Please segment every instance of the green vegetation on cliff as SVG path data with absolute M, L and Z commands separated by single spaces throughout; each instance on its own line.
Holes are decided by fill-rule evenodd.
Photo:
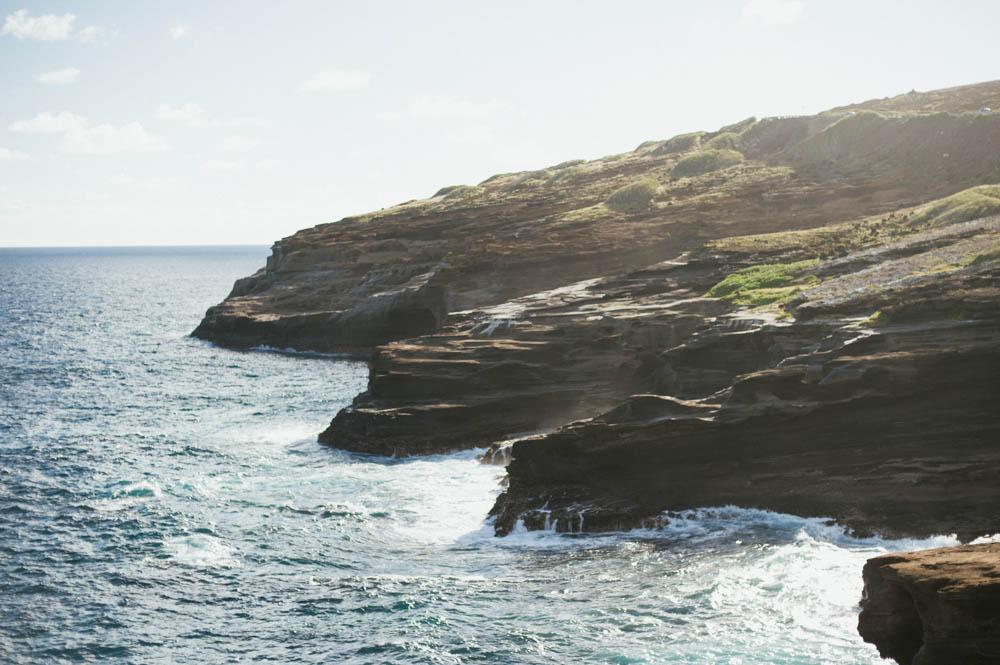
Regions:
M 659 147 L 652 151 L 652 155 L 656 156 L 663 155 L 668 155 L 683 152 L 697 148 L 699 146 L 701 138 L 706 132 L 701 131 L 678 135 L 666 141 Z
M 900 106 L 885 114 L 830 112 L 807 116 L 747 119 L 711 132 L 697 132 L 644 143 L 634 150 L 587 161 L 569 160 L 537 170 L 501 173 L 478 184 L 446 187 L 427 199 L 410 201 L 302 230 L 278 242 L 265 269 L 240 284 L 226 301 L 210 311 L 197 332 L 200 337 L 231 345 L 291 344 L 322 351 L 353 350 L 410 335 L 409 316 L 429 302 L 437 324 L 444 320 L 439 311 L 482 307 L 615 272 L 648 266 L 705 245 L 729 268 L 698 286 L 701 291 L 744 266 L 829 258 L 830 271 L 809 270 L 823 282 L 758 285 L 727 296 L 734 301 L 757 303 L 788 298 L 800 287 L 804 292 L 783 304 L 798 313 L 802 298 L 836 302 L 858 292 L 868 300 L 850 313 L 866 316 L 885 304 L 846 277 L 879 261 L 878 252 L 900 255 L 940 246 L 939 233 L 958 221 L 1000 211 L 1000 186 L 987 185 L 1000 175 L 1000 114 L 975 114 L 982 104 L 1000 95 L 1000 81 L 960 92 L 962 99 L 947 101 L 954 92 L 938 94 L 938 115 Z M 994 226 L 950 230 L 970 243 L 899 267 L 891 276 L 922 283 L 966 272 L 992 243 L 983 235 Z M 330 311 L 343 312 L 346 323 L 335 329 L 303 321 L 326 321 Z M 394 303 L 391 321 L 384 306 L 388 297 Z M 852 220 L 819 228 L 833 220 Z
M 751 266 L 730 274 L 710 289 L 707 295 L 711 297 L 722 298 L 739 305 L 751 305 L 756 306 L 786 302 L 802 291 L 802 285 L 815 281 L 815 277 L 804 277 L 803 273 L 817 262 L 813 260 L 805 260 L 792 263 L 780 264 L 768 264 Z
M 704 144 L 706 149 L 714 149 L 738 151 L 741 143 L 741 138 L 738 133 L 730 132 L 724 132 L 719 134 Z
M 444 197 L 445 200 L 451 200 L 463 198 L 474 195 L 482 191 L 481 187 L 466 185 L 455 185 L 453 186 L 447 186 L 442 188 L 435 193 L 433 197 Z
M 734 150 L 726 149 L 706 149 L 685 158 L 678 162 L 671 173 L 671 178 L 691 177 L 733 166 L 743 161 L 743 155 Z
M 964 190 L 953 195 L 934 202 L 915 211 L 910 220 L 911 224 L 935 227 L 1000 214 L 1000 185 L 984 185 Z
M 725 238 L 709 242 L 708 246 L 717 251 L 730 252 L 797 253 L 801 256 L 820 257 L 840 255 L 866 247 L 873 246 L 925 229 L 937 228 L 993 215 L 1000 215 L 1000 185 L 980 185 L 923 205 L 902 209 L 892 213 L 809 229 Z
M 658 187 L 657 183 L 650 179 L 644 179 L 622 187 L 613 192 L 604 203 L 608 208 L 617 212 L 628 213 L 642 212 L 648 210 L 650 202 L 657 191 Z

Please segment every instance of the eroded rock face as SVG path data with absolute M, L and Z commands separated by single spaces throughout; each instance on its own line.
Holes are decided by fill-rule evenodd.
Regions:
M 662 349 L 650 363 L 647 394 L 628 396 L 613 410 L 512 445 L 508 487 L 492 509 L 498 534 L 508 533 L 519 521 L 529 529 L 554 524 L 558 531 L 625 529 L 657 523 L 666 511 L 730 504 L 804 515 L 831 517 L 861 533 L 919 536 L 952 532 L 967 540 L 1000 529 L 1000 484 L 994 480 L 1000 467 L 1000 376 L 1000 263 L 997 256 L 999 219 L 994 217 L 899 234 L 894 231 L 857 252 L 805 265 L 801 290 L 779 310 L 790 318 L 768 317 L 768 309 L 733 308 L 725 314 L 707 317 L 675 346 Z M 792 257 L 818 232 L 771 253 L 769 261 Z M 727 247 L 775 246 L 767 236 L 732 240 Z M 698 257 L 674 275 L 697 274 Z M 708 264 L 719 266 L 719 257 L 708 255 Z
M 808 228 L 838 220 L 887 211 L 939 197 L 1000 175 L 1000 114 L 978 116 L 973 111 L 1000 99 L 1000 82 L 894 100 L 894 111 L 945 110 L 955 113 L 878 115 L 865 110 L 878 104 L 799 118 L 774 118 L 740 123 L 682 141 L 650 141 L 633 151 L 587 162 L 577 160 L 534 171 L 495 176 L 475 187 L 445 188 L 433 197 L 306 229 L 276 243 L 264 269 L 238 281 L 225 301 L 210 309 L 193 335 L 229 347 L 264 345 L 366 355 L 379 345 L 437 331 L 446 325 L 446 313 L 485 307 L 579 281 L 641 268 L 699 246 L 706 240 L 740 234 Z M 741 163 L 693 177 L 676 177 L 677 163 L 712 145 L 717 138 L 744 157 Z M 625 214 L 602 205 L 614 191 L 640 181 L 656 183 L 657 190 L 649 203 Z
M 983 665 L 1000 663 L 1000 544 L 990 543 L 886 555 L 870 559 L 863 569 L 864 587 L 858 629 L 865 641 L 875 644 L 883 658 L 891 658 L 901 665 Z
M 372 357 L 369 390 L 356 398 L 353 405 L 339 413 L 319 440 L 354 451 L 397 456 L 434 453 L 487 446 L 596 415 L 619 404 L 632 393 L 649 391 L 656 382 L 657 350 L 675 346 L 705 324 L 706 319 L 731 308 L 725 303 L 700 297 L 703 290 L 692 290 L 698 279 L 681 288 L 675 275 L 684 265 L 665 263 L 615 279 L 593 280 L 508 302 L 501 306 L 455 314 L 441 332 L 380 347 Z
M 504 534 L 520 521 L 527 527 L 596 531 L 632 528 L 662 520 L 664 511 L 730 504 L 836 519 L 859 531 L 913 536 L 956 532 L 968 540 L 997 528 L 1000 419 L 997 414 L 1000 310 L 997 256 L 1000 222 L 997 217 L 967 220 L 953 213 L 968 204 L 966 196 L 881 218 L 799 234 L 736 238 L 619 277 L 591 280 L 491 307 L 454 314 L 441 332 L 381 347 L 373 359 L 370 389 L 336 417 L 320 440 L 352 450 L 398 456 L 513 443 L 499 458 L 509 462 L 509 485 L 493 509 L 497 532 Z M 794 295 L 783 307 L 753 308 L 705 295 L 728 274 L 759 264 L 788 264 L 818 251 L 830 255 L 805 266 Z M 992 188 L 973 192 L 994 201 Z M 833 251 L 825 246 L 831 233 L 838 241 Z
M 345 298 L 339 294 L 330 296 L 342 309 L 318 309 L 307 311 L 265 311 L 249 315 L 242 307 L 265 307 L 259 300 L 246 294 L 256 288 L 267 288 L 281 291 L 292 290 L 294 300 L 306 289 L 329 289 L 328 274 L 308 272 L 291 278 L 294 286 L 263 271 L 237 282 L 230 300 L 209 310 L 204 320 L 192 334 L 226 346 L 239 347 L 265 346 L 364 355 L 374 345 L 402 337 L 416 336 L 438 329 L 449 312 L 450 290 L 437 279 L 437 269 L 433 268 L 426 272 L 411 275 L 408 270 L 383 281 L 370 277 L 360 296 Z M 241 308 L 231 304 L 234 299 L 242 303 Z
M 492 510 L 497 532 L 554 525 L 560 531 L 624 529 L 669 519 L 664 511 L 728 504 L 834 518 L 858 531 L 912 536 L 954 531 L 966 539 L 1000 529 L 997 524 L 1000 414 L 997 409 L 1000 311 L 1000 186 L 963 187 L 1000 178 L 1000 115 L 843 113 L 763 120 L 668 142 L 649 142 L 624 155 L 492 178 L 476 188 L 445 189 L 432 198 L 301 232 L 278 243 L 266 269 L 238 284 L 227 301 L 210 310 L 196 334 L 221 343 L 372 352 L 369 388 L 335 418 L 319 440 L 353 451 L 401 456 L 489 446 L 488 459 L 508 462 L 508 486 Z M 672 175 L 679 161 L 724 135 L 727 149 L 740 149 L 743 162 L 688 178 Z M 641 178 L 655 180 L 660 187 L 646 210 L 622 215 L 601 204 L 610 193 Z M 728 278 L 747 283 L 764 280 L 748 292 L 717 290 Z M 1000 82 L 976 87 L 975 103 L 1000 92 Z M 960 190 L 955 196 L 923 205 L 903 206 Z

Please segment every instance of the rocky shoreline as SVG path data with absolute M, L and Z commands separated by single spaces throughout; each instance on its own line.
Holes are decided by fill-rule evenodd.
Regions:
M 996 334 L 1000 323 L 1000 268 L 994 260 L 949 269 L 941 264 L 957 244 L 992 251 L 1000 218 L 955 225 L 952 236 L 934 235 L 933 249 L 921 234 L 835 259 L 819 260 L 802 269 L 802 287 L 782 307 L 739 308 L 692 323 L 689 335 L 645 362 L 646 387 L 604 413 L 513 445 L 508 487 L 493 509 L 499 534 L 509 532 L 518 520 L 530 529 L 553 522 L 560 531 L 637 528 L 667 511 L 705 505 L 736 505 L 833 518 L 859 532 L 911 537 L 954 532 L 965 540 L 996 531 L 999 490 L 991 478 L 1000 465 L 1000 450 L 990 443 L 999 439 L 1000 420 L 993 407 L 1000 393 L 994 370 L 1000 363 Z M 683 284 L 687 271 L 703 277 L 696 260 L 664 272 L 664 283 Z M 851 288 L 863 272 L 864 289 Z M 718 256 L 708 256 L 709 264 L 720 265 Z M 658 307 L 659 318 L 670 309 Z
M 1000 531 L 1000 410 L 1000 136 L 1000 115 L 976 111 L 1000 103 L 1000 81 L 853 105 L 814 116 L 743 121 L 720 129 L 645 143 L 629 153 L 491 178 L 475 187 L 447 187 L 425 200 L 304 230 L 277 243 L 265 269 L 236 283 L 228 299 L 210 310 L 193 335 L 232 347 L 266 345 L 368 356 L 370 386 L 319 435 L 324 443 L 358 452 L 399 457 L 487 447 L 486 461 L 507 464 L 507 486 L 491 511 L 499 536 L 515 528 L 596 531 L 628 529 L 668 521 L 672 510 L 729 504 L 833 519 L 858 533 L 913 537 L 953 532 L 964 542 Z M 929 645 L 913 662 L 947 662 L 945 641 Z
M 891 658 L 901 665 L 990 665 L 1000 662 L 1000 542 L 880 556 L 869 560 L 862 571 L 865 584 L 858 629 L 864 640 L 875 644 L 884 658 Z

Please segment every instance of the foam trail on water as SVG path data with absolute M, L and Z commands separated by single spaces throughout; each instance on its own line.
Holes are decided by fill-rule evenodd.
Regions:
M 242 563 L 238 557 L 236 549 L 228 545 L 217 538 L 204 534 L 192 534 L 173 538 L 164 541 L 164 550 L 172 560 L 178 563 L 194 567 L 210 567 L 229 568 L 240 567 Z

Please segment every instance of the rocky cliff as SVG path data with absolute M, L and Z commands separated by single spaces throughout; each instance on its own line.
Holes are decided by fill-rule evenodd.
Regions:
M 905 96 L 804 117 L 750 119 L 710 132 L 700 132 L 643 144 L 633 151 L 592 161 L 573 160 L 543 169 L 495 176 L 475 186 L 447 186 L 429 198 L 303 230 L 276 243 L 264 269 L 237 282 L 227 300 L 210 309 L 193 335 L 228 346 L 270 346 L 366 354 L 384 343 L 440 330 L 452 312 L 498 304 L 525 295 L 652 264 L 718 237 L 819 226 L 832 221 L 889 211 L 946 195 L 972 185 L 1000 180 L 1000 114 L 976 113 L 982 106 L 1000 107 L 1000 82 Z
M 857 530 L 916 535 L 955 531 L 966 539 L 997 529 L 998 433 L 998 229 L 1000 166 L 1000 115 L 979 110 L 1000 103 L 1000 82 L 873 101 L 809 117 L 750 119 L 710 132 L 645 143 L 630 153 L 492 178 L 475 187 L 449 187 L 428 199 L 306 230 L 277 243 L 266 268 L 237 283 L 228 300 L 210 310 L 195 334 L 224 344 L 284 346 L 370 354 L 370 388 L 335 418 L 320 440 L 349 450 L 388 455 L 422 454 L 489 446 L 488 460 L 508 463 L 509 486 L 492 509 L 498 533 L 553 524 L 560 530 L 622 529 L 669 518 L 669 510 L 729 503 L 837 519 Z
M 1000 188 L 975 189 L 926 207 L 812 231 L 728 239 L 714 243 L 661 270 L 632 273 L 633 288 L 646 294 L 627 303 L 601 302 L 620 331 L 639 332 L 653 323 L 670 326 L 681 338 L 644 347 L 631 358 L 637 369 L 628 375 L 645 381 L 606 412 L 512 444 L 507 488 L 493 509 L 499 534 L 521 523 L 529 529 L 549 524 L 566 531 L 632 528 L 670 518 L 663 512 L 697 506 L 733 504 L 805 515 L 832 517 L 858 531 L 902 535 L 957 533 L 966 540 L 998 529 L 1000 488 L 993 480 L 1000 463 L 1000 416 L 994 407 L 1000 392 L 996 371 L 1000 364 L 1000 216 L 978 217 L 981 209 L 962 203 L 984 194 L 986 210 L 1000 211 Z M 666 300 L 644 314 L 641 305 L 658 297 Z M 841 247 L 824 258 L 831 237 Z
M 882 657 L 895 659 L 900 665 L 985 665 L 1000 663 L 1000 544 L 994 543 L 922 551 L 898 555 L 885 555 L 869 560 L 863 569 L 864 587 L 858 630 L 865 640 L 876 645 Z
M 370 358 L 370 386 L 319 435 L 325 443 L 360 452 L 400 456 L 484 447 L 484 461 L 507 464 L 507 485 L 491 511 L 498 535 L 522 527 L 591 532 L 664 523 L 682 508 L 730 504 L 834 519 L 860 533 L 921 536 L 955 532 L 964 542 L 1000 529 L 1000 198 L 1000 112 L 1000 83 L 995 82 L 867 102 L 806 117 L 748 119 L 720 129 L 645 143 L 628 153 L 491 178 L 476 186 L 445 187 L 432 197 L 301 231 L 276 243 L 265 268 L 237 282 L 227 300 L 210 309 L 193 335 L 234 347 L 262 345 L 352 353 Z M 998 662 L 997 545 L 874 559 L 865 567 L 866 592 L 859 631 L 899 663 L 991 663 Z

